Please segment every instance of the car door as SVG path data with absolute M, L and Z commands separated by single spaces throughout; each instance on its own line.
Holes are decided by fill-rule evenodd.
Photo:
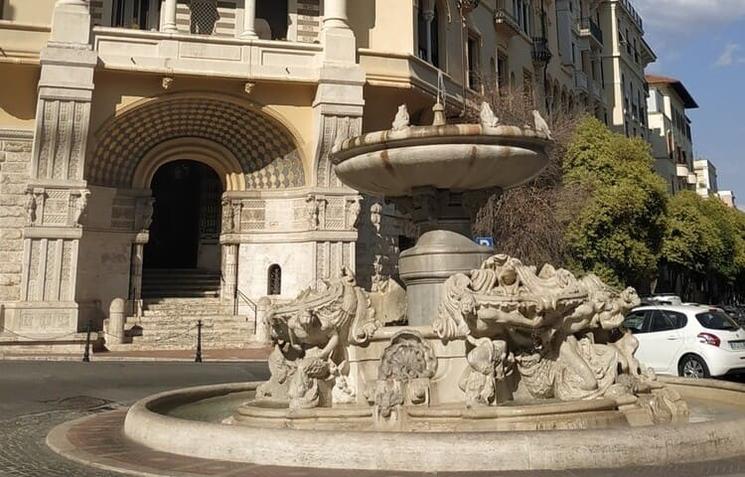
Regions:
M 686 325 L 686 318 L 683 314 L 667 310 L 653 310 L 650 317 L 648 331 L 644 336 L 647 343 L 645 355 L 646 359 L 645 363 L 656 372 L 663 374 L 676 374 L 674 363 L 680 350 L 684 344 L 682 328 Z
M 641 364 L 643 368 L 649 367 L 648 360 L 648 355 L 651 351 L 651 345 L 647 339 L 647 332 L 649 328 L 650 318 L 652 314 L 652 310 L 635 310 L 625 317 L 624 324 L 625 328 L 632 332 L 639 342 L 639 347 L 634 355 Z

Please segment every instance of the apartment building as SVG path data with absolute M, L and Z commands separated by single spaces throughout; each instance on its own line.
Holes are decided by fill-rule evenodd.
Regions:
M 646 107 L 648 89 L 645 77 L 645 68 L 657 58 L 644 38 L 643 20 L 629 0 L 605 0 L 600 2 L 599 15 L 600 27 L 607 38 L 603 51 L 602 73 L 607 92 L 609 115 L 607 123 L 611 128 L 630 137 L 640 137 L 648 140 L 648 129 Z
M 692 138 L 691 121 L 685 111 L 698 108 L 698 104 L 680 80 L 663 76 L 653 75 L 646 75 L 650 90 L 650 94 L 647 103 L 650 133 L 649 140 L 652 145 L 656 170 L 665 180 L 671 193 L 675 193 L 681 190 L 692 190 L 697 189 L 697 172 L 694 166 L 694 154 Z
M 736 198 L 732 190 L 725 190 L 723 191 L 718 191 L 717 195 L 721 201 L 725 203 L 728 207 L 735 208 L 737 207 L 736 202 Z
M 704 159 L 693 161 L 693 166 L 696 177 L 696 192 L 701 196 L 705 198 L 718 194 L 718 190 L 717 169 L 711 161 Z
M 128 325 L 143 328 L 140 346 L 147 347 L 149 306 L 160 302 L 158 315 L 176 322 L 198 307 L 227 322 L 234 317 L 253 332 L 261 298 L 290 298 L 306 287 L 335 276 L 343 265 L 356 271 L 361 286 L 395 273 L 396 264 L 383 259 L 411 234 L 404 219 L 379 222 L 380 215 L 399 215 L 339 183 L 328 158 L 336 141 L 364 132 L 389 128 L 398 105 L 406 102 L 414 123 L 430 122 L 436 96 L 445 97 L 449 113 L 458 115 L 465 95 L 474 99 L 490 88 L 513 88 L 546 112 L 586 107 L 615 125 L 622 82 L 636 95 L 643 87 L 642 80 L 622 69 L 638 70 L 654 56 L 641 40 L 641 25 L 626 2 L 571 0 L 487 0 L 466 2 L 464 18 L 457 0 L 0 0 L 0 200 L 7 211 L 0 219 L 0 344 L 24 336 L 32 342 L 78 347 L 87 322 L 99 323 L 116 297 L 125 301 Z M 626 23 L 631 26 L 639 53 L 637 60 L 618 41 Z M 163 304 L 171 298 L 192 300 L 171 310 Z

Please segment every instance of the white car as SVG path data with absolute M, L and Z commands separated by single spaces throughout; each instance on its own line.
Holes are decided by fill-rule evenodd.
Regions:
M 624 326 L 632 332 L 639 342 L 639 348 L 635 356 L 643 366 L 652 368 L 656 373 L 682 376 L 694 378 L 707 378 L 745 370 L 745 331 L 736 322 L 720 309 L 703 306 L 687 306 L 655 305 L 636 308 L 625 318 Z

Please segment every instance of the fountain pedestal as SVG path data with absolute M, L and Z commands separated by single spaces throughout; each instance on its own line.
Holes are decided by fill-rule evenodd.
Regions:
M 419 237 L 415 246 L 401 253 L 399 259 L 399 274 L 407 288 L 407 312 L 409 326 L 430 326 L 441 300 L 442 284 L 455 273 L 464 273 L 477 268 L 494 252 L 491 248 L 478 245 L 471 238 L 471 211 L 467 209 L 477 207 L 477 203 L 469 203 L 466 193 L 428 187 L 414 189 L 409 197 L 390 198 L 397 206 L 410 214 L 417 227 Z

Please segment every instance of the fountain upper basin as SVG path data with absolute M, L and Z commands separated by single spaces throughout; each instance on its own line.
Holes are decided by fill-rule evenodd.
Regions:
M 456 125 L 407 127 L 401 130 L 380 131 L 345 140 L 334 148 L 332 158 L 337 176 L 347 185 L 365 193 L 395 197 L 410 195 L 414 189 L 425 187 L 466 191 L 498 187 L 505 190 L 534 178 L 548 163 L 547 153 L 552 141 L 544 134 L 531 129 L 512 126 L 487 127 L 476 124 Z

